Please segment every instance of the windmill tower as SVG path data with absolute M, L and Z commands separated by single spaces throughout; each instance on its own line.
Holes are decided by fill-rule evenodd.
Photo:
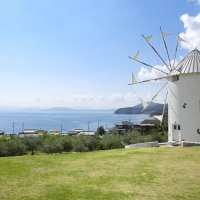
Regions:
M 190 52 L 179 64 L 175 65 L 176 56 L 179 42 L 186 42 L 178 34 L 173 65 L 170 59 L 165 39 L 168 34 L 160 28 L 161 34 L 168 58 L 168 62 L 165 61 L 151 43 L 150 44 L 152 36 L 142 36 L 148 44 L 158 56 L 161 60 L 168 70 L 164 71 L 149 64 L 140 60 L 138 51 L 136 55 L 132 57 L 129 56 L 129 58 L 146 66 L 154 69 L 163 73 L 164 76 L 153 79 L 145 80 L 138 82 L 132 74 L 132 82 L 128 85 L 133 85 L 150 81 L 155 80 L 159 80 L 163 79 L 167 81 L 163 87 L 155 94 L 151 100 L 152 102 L 155 98 L 163 88 L 167 89 L 164 108 L 163 109 L 162 115 L 153 116 L 162 122 L 165 109 L 166 101 L 168 104 L 168 142 L 172 142 L 181 143 L 181 141 L 200 142 L 200 52 L 196 49 Z M 148 103 L 140 98 L 141 102 L 143 106 L 143 110 L 148 107 Z
M 175 68 L 174 70 L 169 73 L 167 78 L 168 82 L 168 138 L 169 142 L 176 141 L 176 142 L 187 141 L 196 142 L 200 142 L 200 52 L 196 49 L 188 54 Z

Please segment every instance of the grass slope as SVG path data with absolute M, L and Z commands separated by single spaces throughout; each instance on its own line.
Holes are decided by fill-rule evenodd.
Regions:
M 135 149 L 123 149 L 82 153 L 57 154 L 51 155 L 39 155 L 31 156 L 31 155 L 16 157 L 6 157 L 0 158 L 0 200 L 21 199 L 29 200 L 38 199 L 59 200 L 68 199 L 72 200 L 95 199 L 109 200 L 114 199 L 152 199 L 198 199 L 200 196 L 200 155 L 199 157 L 200 148 L 196 147 L 192 148 L 184 148 L 179 147 L 175 148 L 157 148 Z

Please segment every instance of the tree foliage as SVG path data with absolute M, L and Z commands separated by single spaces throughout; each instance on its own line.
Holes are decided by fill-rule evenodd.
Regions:
M 103 126 L 99 126 L 97 130 L 97 134 L 102 136 L 103 135 L 106 133 L 105 130 Z
M 32 155 L 37 151 L 43 152 L 49 154 L 55 153 L 70 152 L 72 151 L 77 152 L 82 152 L 100 150 L 106 150 L 111 149 L 122 148 L 126 145 L 137 143 L 146 142 L 156 141 L 161 142 L 167 142 L 167 132 L 160 132 L 159 127 L 151 130 L 141 135 L 140 131 L 136 130 L 131 131 L 126 133 L 122 135 L 117 133 L 105 134 L 104 129 L 99 127 L 99 132 L 97 136 L 80 136 L 82 135 L 74 136 L 49 136 L 33 138 L 34 137 L 27 137 L 23 139 L 18 138 L 14 138 L 9 140 L 3 140 L 5 139 L 0 140 L 0 156 L 16 156 L 23 155 L 27 153 L 31 153 Z

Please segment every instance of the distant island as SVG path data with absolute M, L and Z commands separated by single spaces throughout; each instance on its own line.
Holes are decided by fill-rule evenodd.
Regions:
M 113 113 L 118 114 L 148 114 L 152 116 L 153 115 L 157 115 L 162 114 L 163 110 L 163 108 L 164 104 L 157 103 L 151 102 L 149 102 L 149 106 L 143 111 L 142 112 L 143 108 L 142 104 L 134 105 L 136 106 L 130 107 L 120 108 L 114 111 L 116 112 Z M 168 112 L 168 107 L 166 104 L 165 113 L 164 115 L 167 116 Z

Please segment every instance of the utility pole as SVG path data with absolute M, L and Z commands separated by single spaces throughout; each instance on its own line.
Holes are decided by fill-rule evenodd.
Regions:
M 15 125 L 13 121 L 12 127 L 13 131 L 13 135 L 15 133 L 15 129 L 14 131 L 15 128 Z
M 22 132 L 24 132 L 24 123 L 22 123 Z
M 62 134 L 62 124 L 61 126 L 61 129 L 60 130 Z
M 90 129 L 89 125 L 90 127 L 90 122 L 88 120 L 88 134 L 89 132 L 89 127 Z
M 98 130 L 99 128 L 99 118 L 98 120 Z

